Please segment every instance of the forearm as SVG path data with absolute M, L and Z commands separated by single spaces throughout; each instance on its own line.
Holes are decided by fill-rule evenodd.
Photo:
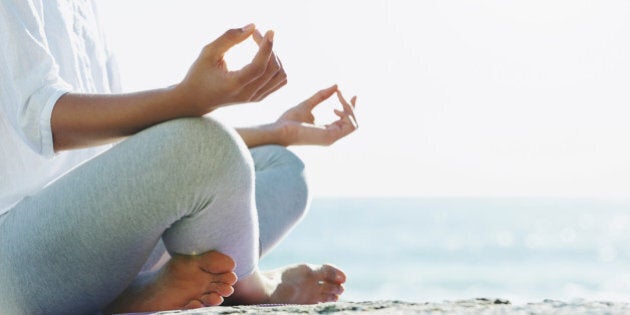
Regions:
M 283 140 L 283 129 L 276 123 L 268 124 L 250 127 L 236 128 L 236 130 L 239 134 L 247 146 L 250 148 L 262 145 L 274 144 L 287 146 L 286 141 Z
M 199 114 L 191 112 L 190 107 L 185 106 L 183 99 L 174 88 L 163 89 L 127 94 L 105 95 L 92 95 L 68 93 L 58 100 L 52 112 L 51 125 L 55 150 L 56 151 L 80 148 L 109 143 L 131 135 L 148 127 L 172 119 L 183 117 L 199 116 Z

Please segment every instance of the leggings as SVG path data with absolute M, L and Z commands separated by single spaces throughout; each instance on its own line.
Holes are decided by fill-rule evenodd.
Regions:
M 0 216 L 0 314 L 81 314 L 98 312 L 119 295 L 142 270 L 151 269 L 163 253 L 193 255 L 212 250 L 219 251 L 235 259 L 237 276 L 244 277 L 256 270 L 259 257 L 269 251 L 305 213 L 309 200 L 302 161 L 282 146 L 262 146 L 248 150 L 236 132 L 209 118 L 187 118 L 169 121 L 149 128 L 123 141 L 104 153 L 70 171 L 37 194 L 26 198 L 5 214 Z

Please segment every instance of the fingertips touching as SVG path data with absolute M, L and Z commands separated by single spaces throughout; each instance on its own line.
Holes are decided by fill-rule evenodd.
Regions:
M 241 28 L 241 31 L 244 33 L 249 33 L 253 31 L 251 30 L 255 30 L 255 24 L 251 23 Z
M 263 44 L 263 36 L 260 32 L 260 31 L 256 29 L 253 33 L 252 36 L 252 37 L 254 40 L 259 46 Z

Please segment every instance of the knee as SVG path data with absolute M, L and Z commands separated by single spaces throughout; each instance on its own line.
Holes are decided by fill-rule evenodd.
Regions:
M 251 150 L 255 165 L 257 188 L 257 195 L 265 193 L 266 187 L 273 187 L 273 194 L 276 194 L 278 198 L 284 199 L 287 212 L 292 212 L 292 216 L 298 218 L 303 216 L 307 209 L 310 198 L 309 193 L 309 189 L 304 162 L 294 153 L 283 146 L 273 145 L 268 145 L 255 148 Z
M 251 154 L 254 159 L 256 171 L 265 171 L 281 169 L 284 172 L 293 176 L 304 177 L 305 169 L 305 164 L 297 155 L 285 147 L 277 145 L 264 145 L 266 146 L 261 146 L 251 149 Z
M 251 185 L 253 174 L 253 163 L 245 145 L 235 131 L 212 119 L 206 118 L 185 118 L 168 121 L 146 130 L 156 147 L 153 151 L 157 151 L 162 167 L 170 167 L 170 171 L 165 172 L 174 176 L 185 177 L 186 181 L 196 186 L 208 180 L 219 181 L 226 185 L 236 180 L 235 185 Z

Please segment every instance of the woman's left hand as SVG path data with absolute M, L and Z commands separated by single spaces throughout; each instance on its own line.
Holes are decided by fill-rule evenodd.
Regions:
M 308 99 L 283 113 L 279 119 L 275 123 L 281 130 L 281 144 L 286 146 L 291 145 L 330 145 L 356 130 L 358 126 L 355 114 L 356 96 L 352 97 L 350 102 L 346 101 L 336 85 L 321 90 Z M 334 109 L 334 113 L 340 118 L 330 124 L 322 125 L 316 125 L 312 110 L 319 104 L 330 97 L 336 93 L 343 110 Z

